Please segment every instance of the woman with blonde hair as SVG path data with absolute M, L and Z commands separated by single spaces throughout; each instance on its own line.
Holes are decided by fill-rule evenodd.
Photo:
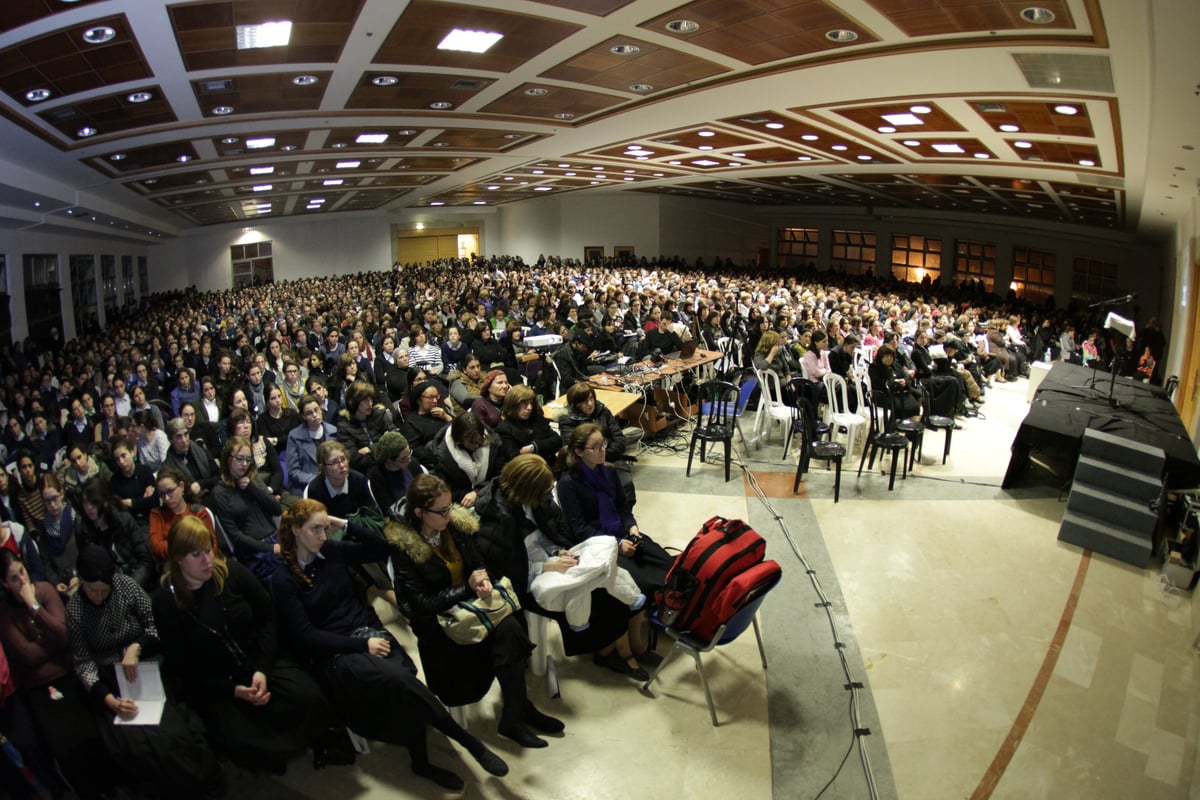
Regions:
M 211 741 L 243 768 L 281 773 L 290 758 L 304 751 L 327 726 L 330 710 L 320 687 L 299 664 L 279 654 L 276 615 L 267 589 L 239 562 L 228 562 L 212 548 L 208 527 L 194 516 L 177 519 L 168 534 L 168 562 L 165 576 L 151 601 L 163 651 L 164 674 L 168 682 L 204 721 Z
M 349 727 L 361 736 L 407 747 L 414 773 L 450 790 L 462 790 L 464 783 L 455 773 L 429 763 L 425 727 L 432 726 L 463 746 L 489 774 L 503 776 L 509 771 L 504 761 L 454 721 L 439 701 L 417 677 L 417 668 L 394 636 L 388 632 L 372 608 L 364 603 L 350 571 L 353 567 L 386 559 L 392 551 L 387 542 L 370 530 L 328 514 L 322 503 L 304 498 L 282 514 L 279 532 L 284 567 L 275 572 L 270 583 L 282 624 L 297 650 L 306 654 L 315 673 L 345 717 Z M 330 534 L 344 531 L 350 534 L 340 541 L 329 540 Z

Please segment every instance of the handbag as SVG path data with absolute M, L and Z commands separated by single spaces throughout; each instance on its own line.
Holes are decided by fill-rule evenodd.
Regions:
M 487 597 L 461 601 L 437 615 L 438 624 L 449 639 L 457 644 L 464 645 L 476 644 L 485 640 L 496 626 L 513 613 L 521 609 L 519 599 L 508 576 L 493 583 L 493 592 Z

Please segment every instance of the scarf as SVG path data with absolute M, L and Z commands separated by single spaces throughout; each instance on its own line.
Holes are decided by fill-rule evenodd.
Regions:
M 603 465 L 598 466 L 594 471 L 581 463 L 579 469 L 582 481 L 588 487 L 595 491 L 599 510 L 599 528 L 606 533 L 621 539 L 624 535 L 621 515 L 615 504 L 615 483 L 607 467 Z
M 56 524 L 48 514 L 44 521 L 44 528 L 46 535 L 40 538 L 40 543 L 52 556 L 57 558 L 63 554 L 73 534 L 74 518 L 74 512 L 70 506 L 66 506 L 59 521 Z
M 472 453 L 461 448 L 454 442 L 448 426 L 445 435 L 445 439 L 448 449 L 456 464 L 465 474 L 472 487 L 479 486 L 485 479 L 488 465 L 491 445 L 486 443 L 482 445 Z

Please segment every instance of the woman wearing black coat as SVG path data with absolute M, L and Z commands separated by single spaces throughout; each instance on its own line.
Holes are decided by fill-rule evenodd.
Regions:
M 544 747 L 547 743 L 529 729 L 551 733 L 563 731 L 563 723 L 538 711 L 526 695 L 525 676 L 528 658 L 533 648 L 526 632 L 524 616 L 519 610 L 502 620 L 483 641 L 468 646 L 451 641 L 439 625 L 437 616 L 462 601 L 489 596 L 494 590 L 491 575 L 473 540 L 479 524 L 476 517 L 461 507 L 453 505 L 448 484 L 434 475 L 421 475 L 410 484 L 400 521 L 389 523 L 385 534 L 394 548 L 392 556 L 397 601 L 402 613 L 409 619 L 416 634 L 427 681 L 436 695 L 447 705 L 461 705 L 477 701 L 486 694 L 493 680 L 499 681 L 503 702 L 498 732 L 525 747 Z
M 480 418 L 465 412 L 454 419 L 435 448 L 428 466 L 430 472 L 442 478 L 449 485 L 453 500 L 466 508 L 473 508 L 479 488 L 498 475 L 502 463 L 498 439 Z
M 152 591 L 157 582 L 157 569 L 149 543 L 148 528 L 145 523 L 139 522 L 119 505 L 104 482 L 93 481 L 84 486 L 81 496 L 81 513 L 78 519 L 78 532 L 80 548 L 94 543 L 108 550 L 119 570 L 132 578 L 146 591 Z
M 519 454 L 532 453 L 540 455 L 549 463 L 562 445 L 562 437 L 553 430 L 545 416 L 532 388 L 524 385 L 517 385 L 510 390 L 505 398 L 503 408 L 503 421 L 495 428 L 500 440 L 502 461 L 506 463 Z

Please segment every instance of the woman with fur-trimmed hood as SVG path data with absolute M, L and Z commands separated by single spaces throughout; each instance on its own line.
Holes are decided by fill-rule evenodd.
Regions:
M 417 639 L 428 685 L 447 706 L 474 703 L 486 694 L 494 678 L 500 682 L 503 704 L 498 733 L 526 747 L 545 747 L 546 743 L 529 729 L 553 734 L 563 730 L 562 722 L 537 710 L 527 696 L 524 673 L 533 647 L 527 635 L 523 613 L 519 610 L 499 623 L 484 641 L 469 646 L 452 642 L 441 629 L 436 616 L 460 602 L 490 595 L 493 590 L 491 578 L 474 540 L 479 527 L 478 519 L 463 507 L 452 503 L 450 487 L 440 478 L 427 474 L 417 476 L 410 485 L 398 519 L 388 523 L 384 532 L 391 546 L 396 598 L 401 612 L 409 619 Z M 523 583 L 527 575 L 509 576 Z

